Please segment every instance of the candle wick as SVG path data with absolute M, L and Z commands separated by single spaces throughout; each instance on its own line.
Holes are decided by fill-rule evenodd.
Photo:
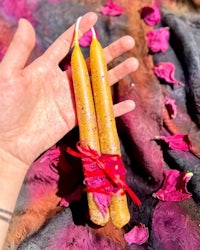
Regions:
M 92 34 L 93 39 L 96 39 L 96 33 L 94 27 L 91 28 Z
M 78 38 L 78 33 L 80 21 L 82 17 L 81 15 L 77 20 L 76 23 L 75 30 L 75 34 L 74 43 L 77 44 L 78 44 L 78 40 L 79 36 Z

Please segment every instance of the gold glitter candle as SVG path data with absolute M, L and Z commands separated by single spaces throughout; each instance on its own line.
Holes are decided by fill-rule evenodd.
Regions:
M 102 154 L 115 154 L 120 155 L 120 145 L 114 116 L 112 96 L 108 76 L 107 66 L 106 64 L 102 47 L 98 40 L 97 40 L 94 28 L 92 28 L 93 37 L 90 48 L 90 63 L 92 82 L 93 94 L 94 98 L 98 129 L 100 145 L 100 150 Z M 111 202 L 109 208 L 113 224 L 118 228 L 121 228 L 130 221 L 130 216 L 127 204 L 127 199 L 126 194 L 120 195 L 115 194 L 111 198 Z M 124 190 L 119 190 L 122 192 Z
M 95 111 L 92 93 L 90 79 L 88 72 L 87 66 L 79 45 L 78 40 L 78 30 L 80 19 L 80 17 L 77 21 L 75 31 L 74 47 L 71 58 L 72 77 L 73 81 L 73 85 L 75 96 L 77 117 L 78 121 L 79 128 L 80 140 L 83 144 L 85 141 L 86 145 L 81 146 L 89 146 L 93 149 L 95 149 L 99 154 L 100 152 L 99 140 L 98 136 L 97 125 Z M 87 194 L 89 210 L 90 218 L 93 223 L 103 226 L 108 222 L 109 218 L 109 211 L 107 208 L 107 213 L 103 216 L 101 212 L 98 208 L 97 205 L 93 199 L 92 193 L 88 192 Z

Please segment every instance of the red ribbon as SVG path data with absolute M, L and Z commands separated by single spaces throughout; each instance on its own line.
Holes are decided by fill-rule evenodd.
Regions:
M 140 206 L 141 202 L 136 195 L 126 183 L 125 178 L 126 169 L 125 168 L 122 160 L 120 155 L 115 155 L 105 154 L 99 155 L 97 151 L 87 146 L 87 148 L 81 145 L 81 142 L 78 142 L 76 146 L 79 152 L 77 152 L 70 148 L 65 149 L 67 152 L 74 156 L 82 159 L 85 179 L 85 181 L 87 187 L 87 191 L 92 192 L 97 192 L 112 195 L 123 195 L 125 192 L 119 192 L 120 189 L 124 189 L 129 195 L 136 205 Z M 97 187 L 94 187 L 86 182 L 86 180 L 91 177 L 96 177 L 104 179 L 103 184 Z

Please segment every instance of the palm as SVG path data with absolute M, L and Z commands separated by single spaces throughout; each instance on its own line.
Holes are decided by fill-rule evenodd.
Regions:
M 76 117 L 75 112 L 71 78 L 69 72 L 63 72 L 58 66 L 60 60 L 65 56 L 66 50 L 70 49 L 70 42 L 64 44 L 63 41 L 65 37 L 72 41 L 74 27 L 67 31 L 40 57 L 26 67 L 24 65 L 34 44 L 34 37 L 31 45 L 29 40 L 25 39 L 24 44 L 14 60 L 12 55 L 16 49 L 17 41 L 11 45 L 11 47 L 0 66 L 0 114 L 0 147 L 21 160 L 29 164 L 41 153 L 55 143 L 76 125 Z M 111 61 L 115 57 L 132 48 L 133 42 L 125 45 L 127 38 L 122 42 L 117 42 L 113 45 L 107 48 L 107 62 Z M 118 66 L 119 76 L 115 71 L 115 76 L 111 70 L 110 74 L 111 82 L 118 80 L 137 67 L 135 61 L 129 62 L 125 62 Z M 94 15 L 88 23 L 88 16 L 83 23 L 83 27 L 89 28 L 94 24 L 95 20 Z M 29 37 L 35 35 L 30 25 L 26 23 L 26 31 Z M 108 53 L 113 50 L 113 46 L 117 48 L 115 55 Z M 9 70 L 7 65 L 12 60 L 13 64 Z M 18 60 L 24 54 L 21 64 Z M 81 29 L 84 33 L 84 28 Z M 128 109 L 125 104 L 125 109 Z M 13 39 L 17 40 L 18 37 Z
M 38 143 L 44 146 L 38 150 L 42 151 L 46 149 L 61 138 L 64 134 L 74 127 L 75 123 L 75 113 L 68 78 L 66 76 L 66 72 L 62 72 L 59 68 L 56 71 L 52 64 L 42 66 L 39 58 L 38 60 L 25 69 L 22 75 L 16 76 L 14 84 L 7 82 L 7 90 L 8 94 L 4 102 L 0 108 L 2 116 L 0 118 L 0 130 L 2 133 L 2 137 L 6 139 L 9 138 L 12 142 L 10 150 L 22 158 L 26 155 L 28 156 L 30 151 L 36 150 L 33 155 L 38 155 L 37 148 Z M 7 109 L 7 113 L 3 111 Z M 29 161 L 29 158 L 24 160 Z

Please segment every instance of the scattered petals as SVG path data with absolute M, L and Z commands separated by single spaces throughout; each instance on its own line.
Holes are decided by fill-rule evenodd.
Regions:
M 175 102 L 175 100 L 168 97 L 165 97 L 164 102 L 166 108 L 167 108 L 170 118 L 173 119 L 176 117 L 177 113 L 177 108 Z
M 192 144 L 188 135 L 186 134 L 187 135 L 180 134 L 176 134 L 178 135 L 167 136 L 169 137 L 163 136 L 157 136 L 155 139 L 163 140 L 164 141 L 168 144 L 169 148 L 170 148 L 174 150 L 178 150 L 189 151 L 191 149 L 192 145 Z
M 141 245 L 146 242 L 149 236 L 149 232 L 147 227 L 144 226 L 146 225 L 140 224 L 138 225 L 136 225 L 132 230 L 125 234 L 124 233 L 124 237 L 126 241 L 129 245 L 133 243 L 140 245 Z
M 154 5 L 148 6 L 143 7 L 141 10 L 141 16 L 144 20 L 146 24 L 150 26 L 154 26 L 160 23 L 161 19 L 161 14 L 159 9 L 157 5 L 155 3 Z
M 153 194 L 153 197 L 157 198 L 163 201 L 178 201 L 187 200 L 193 195 L 187 191 L 187 184 L 193 175 L 193 173 L 189 172 L 181 172 L 177 170 L 169 170 L 165 172 L 165 177 L 163 187 Z
M 124 11 L 124 9 L 120 6 L 116 4 L 112 1 L 107 1 L 104 6 L 100 9 L 100 13 L 102 13 L 104 15 L 117 16 L 121 15 Z
M 60 203 L 59 205 L 61 206 L 68 207 L 71 203 L 75 201 L 79 201 L 81 198 L 83 191 L 83 187 L 81 186 L 80 185 L 77 189 L 66 197 L 61 199 Z
M 90 46 L 92 39 L 92 33 L 91 29 L 85 33 L 79 40 L 79 45 L 82 47 L 86 47 Z M 99 34 L 95 28 L 96 37 L 99 38 Z
M 150 30 L 147 34 L 146 36 L 147 40 L 147 45 L 150 50 L 155 53 L 160 51 L 162 52 L 166 52 L 168 48 L 168 44 L 170 35 L 169 29 L 165 27 L 164 29 L 163 27 L 156 30 Z
M 183 83 L 176 80 L 174 76 L 175 72 L 175 65 L 173 63 L 169 62 L 161 62 L 157 64 L 154 68 L 154 72 L 157 76 L 158 77 L 164 79 L 166 82 L 179 85 L 180 86 L 184 86 L 184 84 Z

